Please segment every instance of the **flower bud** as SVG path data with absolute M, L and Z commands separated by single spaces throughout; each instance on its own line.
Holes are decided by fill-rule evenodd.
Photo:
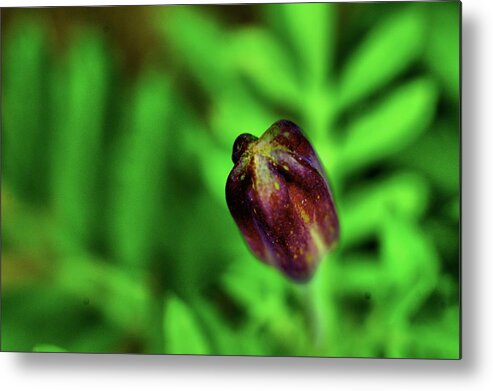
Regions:
M 232 157 L 234 166 L 227 180 L 226 189 L 226 200 L 231 213 L 252 252 L 261 260 L 277 268 L 290 278 L 299 281 L 306 281 L 310 279 L 320 261 L 334 245 L 339 235 L 339 225 L 334 203 L 323 169 L 312 147 L 296 124 L 286 120 L 280 120 L 273 124 L 260 138 L 247 134 L 239 135 L 234 144 Z

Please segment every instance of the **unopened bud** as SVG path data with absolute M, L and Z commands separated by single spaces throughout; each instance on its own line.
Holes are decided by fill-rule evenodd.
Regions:
M 232 157 L 234 165 L 226 183 L 226 199 L 230 212 L 252 251 L 259 259 L 281 270 L 284 274 L 297 281 L 306 281 L 310 279 L 320 261 L 336 243 L 339 235 L 339 225 L 334 203 L 323 169 L 312 147 L 296 124 L 286 120 L 280 120 L 273 124 L 260 138 L 247 134 L 239 135 L 234 144 Z

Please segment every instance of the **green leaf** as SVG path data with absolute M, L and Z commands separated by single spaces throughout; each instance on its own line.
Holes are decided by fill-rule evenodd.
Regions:
M 417 79 L 397 88 L 382 101 L 370 112 L 356 119 L 345 131 L 346 138 L 341 148 L 341 156 L 337 168 L 346 174 L 359 168 L 395 154 L 414 142 L 429 125 L 434 117 L 437 93 L 434 83 L 426 79 Z
M 248 253 L 245 256 L 237 258 L 231 265 L 229 270 L 222 278 L 222 282 L 224 287 L 230 296 L 236 300 L 250 315 L 256 318 L 263 319 L 273 313 L 279 305 L 279 300 L 282 300 L 283 292 L 283 284 L 282 277 L 276 270 L 269 266 L 264 264 Z M 249 251 L 244 247 L 239 249 L 239 253 Z M 259 301 L 263 303 L 261 306 L 258 305 Z
M 282 352 L 296 352 L 299 346 L 305 344 L 309 331 L 304 329 L 305 325 L 303 317 L 299 310 L 294 310 L 288 303 L 288 296 L 295 297 L 298 292 L 291 282 L 271 266 L 265 264 L 248 254 L 248 256 L 240 256 L 231 264 L 230 269 L 221 279 L 226 293 L 248 314 L 248 321 L 243 326 L 241 336 L 248 341 L 249 347 L 244 340 L 242 345 L 247 354 L 278 355 L 280 348 Z M 285 341 L 297 340 L 291 344 Z M 248 251 L 244 246 L 242 251 Z
M 430 27 L 429 38 L 427 44 L 425 56 L 429 67 L 438 77 L 444 90 L 452 101 L 457 102 L 459 98 L 459 87 L 460 57 L 459 53 L 460 37 L 460 2 L 438 2 L 436 3 L 427 3 L 422 5 L 430 9 L 430 16 L 429 21 Z
M 413 325 L 409 329 L 409 333 L 411 337 L 410 345 L 412 346 L 412 350 L 416 352 L 414 356 L 419 358 L 446 359 L 460 359 L 460 321 L 461 317 L 459 305 L 452 305 L 445 310 L 444 313 L 437 322 L 426 322 L 425 324 Z
M 385 220 L 381 231 L 382 245 L 383 265 L 388 274 L 389 281 L 394 281 L 398 290 L 406 290 L 408 286 L 424 279 L 434 279 L 436 272 L 438 271 L 439 261 L 437 254 L 433 246 L 422 231 L 418 227 L 416 223 L 407 221 L 390 209 L 383 211 Z
M 409 66 L 421 53 L 426 40 L 426 20 L 418 9 L 412 8 L 407 8 L 398 14 L 393 13 L 383 22 L 377 26 L 354 52 L 348 60 L 341 75 L 339 90 L 339 108 L 343 109 L 369 95 L 390 81 Z
M 225 318 L 229 315 L 223 312 L 222 309 L 217 309 L 212 301 L 205 299 L 202 295 L 195 298 L 193 307 L 194 309 L 206 325 L 208 333 L 212 339 L 210 343 L 212 349 L 214 350 L 214 354 L 225 355 L 242 355 L 249 354 L 251 347 L 244 338 L 237 338 L 236 332 L 231 326 L 230 322 Z
M 146 276 L 142 273 L 134 270 L 130 271 L 103 261 L 90 255 L 79 255 L 62 258 L 57 264 L 55 269 L 56 273 L 54 284 L 67 294 L 76 298 L 81 301 L 86 300 L 88 305 L 98 310 L 113 326 L 126 330 L 136 331 L 145 335 L 149 327 L 150 302 L 151 298 L 146 283 Z
M 209 122 L 214 135 L 230 156 L 233 144 L 238 135 L 245 132 L 260 135 L 273 123 L 280 118 L 283 118 L 282 113 L 271 110 L 259 99 L 255 98 L 250 92 L 243 88 L 234 80 L 228 89 L 218 92 L 215 96 L 215 104 L 212 108 L 210 115 Z
M 62 348 L 55 345 L 47 344 L 38 344 L 33 348 L 33 352 L 48 352 L 52 353 L 57 352 L 61 353 L 64 352 L 68 352 L 67 350 Z
M 450 193 L 457 193 L 459 188 L 460 155 L 459 134 L 459 129 L 458 122 L 453 121 L 449 122 L 435 121 L 433 124 L 433 129 L 423 135 L 416 143 L 411 146 L 403 153 L 396 156 L 394 161 L 396 166 L 402 166 L 420 171 L 429 179 L 441 190 Z
M 112 252 L 118 260 L 129 265 L 142 267 L 149 261 L 159 228 L 159 222 L 155 215 L 156 208 L 170 191 L 164 192 L 161 185 L 163 179 L 166 153 L 169 137 L 169 117 L 173 103 L 167 81 L 157 74 L 149 73 L 142 77 L 135 90 L 135 94 L 132 104 L 128 109 L 129 120 L 125 125 L 124 135 L 119 141 L 112 164 L 111 202 L 109 211 L 110 221 L 110 237 Z
M 200 354 L 205 355 L 211 353 L 207 340 L 203 334 L 200 326 L 197 322 L 194 314 L 184 302 L 175 296 L 171 296 L 166 300 L 164 310 L 163 323 L 164 339 L 165 347 L 164 352 L 168 354 Z
M 169 46 L 174 55 L 178 56 L 185 66 L 211 95 L 215 94 L 219 86 L 231 75 L 231 71 L 225 50 L 225 33 L 220 26 L 220 22 L 214 19 L 205 7 L 192 7 L 179 6 L 156 8 L 155 23 L 156 28 L 163 39 L 165 47 Z
M 418 311 L 420 306 L 437 285 L 439 272 L 440 261 L 433 244 L 417 224 L 406 220 L 393 211 L 389 210 L 385 214 L 385 222 L 382 227 L 381 234 L 381 242 L 382 264 L 385 274 L 384 279 L 392 290 L 394 296 L 389 302 L 390 319 L 399 323 L 406 322 Z
M 97 203 L 97 194 L 102 166 L 102 143 L 107 97 L 109 63 L 107 50 L 100 36 L 90 31 L 81 31 L 77 42 L 72 46 L 67 58 L 62 60 L 52 71 L 52 99 L 53 132 L 52 169 L 52 203 L 58 219 L 80 244 L 86 244 L 94 234 L 93 230 L 98 223 L 94 207 Z
M 356 292 L 363 295 L 366 292 L 377 292 L 382 289 L 382 272 L 376 259 L 376 255 L 371 254 L 365 256 L 361 255 L 345 257 L 343 266 L 340 271 L 340 283 L 335 286 L 336 291 L 346 294 L 350 294 Z
M 284 104 L 290 107 L 296 107 L 300 99 L 300 90 L 296 79 L 295 64 L 293 60 L 275 38 L 268 31 L 258 28 L 246 28 L 232 33 L 231 38 L 231 42 L 228 46 L 228 50 L 231 56 L 231 60 L 240 71 L 247 76 L 252 83 L 269 98 L 278 103 Z
M 333 45 L 334 39 L 333 35 L 334 23 L 334 9 L 335 5 L 324 3 L 316 3 L 312 4 L 277 4 L 271 8 L 273 12 L 270 16 L 277 19 L 279 18 L 284 22 L 283 27 L 283 31 L 288 38 L 297 55 L 301 72 L 300 77 L 305 83 L 311 87 L 325 82 L 329 74 L 332 63 Z
M 3 49 L 2 72 L 3 81 L 2 96 L 2 166 L 7 183 L 11 184 L 12 189 L 25 199 L 32 200 L 46 191 L 46 183 L 48 167 L 48 154 L 46 150 L 49 138 L 46 134 L 46 122 L 44 106 L 44 102 L 47 85 L 46 80 L 46 69 L 48 64 L 46 34 L 44 26 L 37 21 L 26 19 L 13 24 L 2 42 Z M 32 175 L 35 168 L 36 174 Z
M 425 212 L 428 204 L 429 192 L 427 184 L 421 176 L 410 173 L 402 173 L 381 181 L 375 182 L 368 186 L 361 185 L 358 190 L 346 196 L 340 206 L 341 232 L 341 243 L 345 246 L 349 246 L 367 238 L 381 227 L 385 220 L 385 212 L 388 208 L 410 219 L 419 219 Z

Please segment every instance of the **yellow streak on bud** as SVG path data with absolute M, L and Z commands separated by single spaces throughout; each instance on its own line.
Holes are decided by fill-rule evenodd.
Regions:
M 302 209 L 300 209 L 300 215 L 304 223 L 306 224 L 310 223 L 310 217 L 306 211 Z
M 323 238 L 320 234 L 318 229 L 315 227 L 311 227 L 310 230 L 310 235 L 316 248 L 318 253 L 321 254 L 326 251 L 326 244 Z

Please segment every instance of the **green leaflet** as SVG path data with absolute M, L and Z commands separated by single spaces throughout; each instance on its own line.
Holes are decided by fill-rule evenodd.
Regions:
M 411 63 L 417 59 L 424 47 L 426 27 L 426 20 L 418 9 L 411 6 L 398 13 L 394 13 L 384 22 L 374 28 L 359 47 L 351 56 L 344 68 L 340 79 L 338 99 L 338 107 L 344 109 L 371 94 L 390 81 L 407 68 Z
M 387 341 L 388 357 L 406 357 L 410 335 L 404 331 L 431 293 L 436 289 L 438 280 L 439 260 L 433 245 L 415 224 L 406 221 L 394 213 L 390 212 L 386 214 L 387 221 L 381 230 L 382 242 L 383 280 L 387 286 L 387 290 L 391 289 L 394 293 L 393 297 L 387 299 L 385 304 L 386 322 L 394 327 Z
M 128 120 L 124 124 L 123 134 L 114 153 L 112 165 L 109 237 L 115 258 L 125 264 L 135 267 L 143 267 L 148 263 L 157 239 L 160 235 L 159 220 L 155 213 L 155 206 L 160 203 L 165 195 L 165 188 L 161 184 L 164 167 L 163 157 L 169 138 L 169 114 L 172 109 L 172 100 L 167 81 L 160 76 L 151 73 L 144 76 L 139 82 L 132 102 L 128 109 Z
M 130 273 L 124 269 L 104 263 L 101 259 L 93 258 L 86 255 L 80 255 L 65 258 L 56 266 L 55 283 L 67 294 L 81 301 L 86 301 L 92 308 L 96 308 L 114 327 L 126 330 L 136 330 L 145 335 L 149 327 L 149 318 L 151 307 L 150 294 L 145 283 L 145 275 L 134 271 Z
M 228 272 L 223 276 L 223 283 L 229 294 L 248 311 L 250 315 L 258 319 L 263 320 L 267 317 L 271 317 L 275 318 L 279 313 L 283 311 L 283 304 L 282 302 L 286 284 L 282 277 L 278 276 L 275 271 L 270 268 L 262 267 L 264 265 L 247 266 L 254 261 L 253 257 L 249 257 L 245 259 L 239 259 L 233 264 Z M 259 299 L 263 302 L 263 306 L 257 306 Z
M 64 353 L 69 351 L 65 349 L 55 345 L 47 344 L 38 344 L 33 348 L 33 352 L 45 352 Z
M 224 153 L 231 154 L 230 147 L 239 133 L 246 132 L 250 132 L 254 129 L 259 129 L 259 124 L 272 123 L 282 114 L 271 110 L 267 107 L 264 107 L 259 100 L 245 89 L 241 87 L 239 80 L 234 80 L 228 89 L 218 92 L 216 97 L 214 106 L 210 109 L 209 122 L 214 136 L 219 141 Z M 223 159 L 222 164 L 227 172 L 230 168 Z M 256 115 L 250 115 L 253 111 Z
M 52 115 L 53 149 L 50 154 L 51 158 L 51 198 L 56 217 L 79 245 L 88 245 L 94 237 L 94 230 L 97 225 L 95 209 L 99 179 L 98 174 L 101 170 L 103 153 L 102 144 L 108 83 L 109 61 L 104 43 L 96 33 L 84 30 L 67 56 L 57 63 L 51 75 L 52 99 L 51 103 Z
M 430 24 L 430 31 L 428 34 L 429 39 L 426 46 L 425 59 L 429 67 L 437 76 L 449 99 L 454 102 L 458 103 L 460 81 L 459 74 L 460 63 L 459 54 L 460 33 L 459 28 L 461 2 L 448 2 L 438 7 L 433 2 L 425 5 L 430 8 L 430 16 L 428 20 Z
M 349 246 L 367 238 L 378 231 L 384 222 L 385 213 L 389 209 L 412 220 L 419 219 L 425 212 L 428 204 L 429 192 L 426 181 L 417 174 L 403 172 L 392 177 L 362 187 L 347 196 L 341 203 L 341 224 L 342 246 Z
M 460 321 L 460 312 L 458 306 L 450 306 L 438 320 L 435 327 L 431 328 L 425 324 L 413 325 L 406 330 L 411 336 L 408 343 L 408 351 L 412 351 L 415 356 L 426 358 L 460 359 L 460 331 L 459 327 Z
M 334 4 L 327 4 L 320 3 L 316 4 L 285 4 L 270 8 L 274 11 L 268 15 L 271 18 L 280 20 L 282 34 L 286 35 L 292 48 L 294 49 L 296 55 L 295 62 L 303 71 L 298 74 L 299 79 L 303 81 L 305 85 L 311 86 L 323 83 L 327 80 L 332 63 L 333 45 Z
M 443 191 L 452 192 L 459 187 L 459 171 L 460 167 L 459 156 L 459 139 L 458 122 L 454 121 L 446 123 L 440 122 L 435 122 L 431 131 L 426 132 L 411 146 L 407 148 L 406 153 L 400 154 L 395 159 L 395 163 L 407 167 L 418 170 L 438 188 Z M 456 132 L 451 132 L 450 129 L 458 128 Z
M 241 74 L 245 74 L 252 83 L 268 98 L 277 103 L 285 105 L 289 107 L 296 107 L 301 100 L 299 81 L 296 74 L 296 67 L 295 62 L 281 45 L 268 31 L 257 28 L 249 28 L 234 32 L 231 36 L 231 43 L 228 49 L 230 51 L 231 61 Z
M 385 220 L 381 227 L 380 234 L 382 238 L 382 253 L 383 269 L 386 273 L 386 283 L 393 285 L 395 293 L 403 293 L 408 294 L 410 288 L 416 289 L 420 292 L 419 296 L 415 295 L 409 298 L 409 300 L 422 300 L 425 294 L 429 292 L 425 289 L 430 289 L 436 285 L 439 259 L 433 245 L 423 234 L 421 230 L 416 223 L 408 221 L 393 210 L 383 211 Z M 410 317 L 413 311 L 409 309 L 404 312 Z
M 437 93 L 434 83 L 427 79 L 417 79 L 401 86 L 388 95 L 369 113 L 363 115 L 350 124 L 346 131 L 346 138 L 343 142 L 340 160 L 338 164 L 338 169 L 346 173 L 371 164 L 398 152 L 413 142 L 426 130 L 433 118 Z
M 333 76 L 332 71 L 335 37 L 334 17 L 335 13 L 335 4 L 284 4 L 276 6 L 266 6 L 265 11 L 270 23 L 277 27 L 277 38 L 290 50 L 292 58 L 290 62 L 295 70 L 293 74 L 300 86 L 296 107 L 299 118 L 291 118 L 304 124 L 303 128 L 323 148 L 327 145 L 331 124 L 335 111 L 335 106 L 333 100 Z M 280 68 L 287 68 L 287 65 L 280 64 Z
M 31 19 L 24 19 L 18 23 L 12 31 L 9 40 L 2 40 L 2 81 L 2 165 L 8 184 L 24 198 L 30 200 L 38 200 L 46 195 L 47 163 L 49 155 L 45 148 L 50 145 L 46 142 L 46 116 L 42 107 L 43 101 L 46 97 L 46 68 L 48 61 L 45 29 L 43 25 Z M 40 170 L 36 175 L 32 176 L 33 166 Z
M 364 295 L 370 292 L 377 292 L 383 289 L 382 284 L 383 273 L 378 265 L 375 255 L 358 254 L 356 255 L 346 257 L 346 264 L 341 268 L 340 273 L 342 283 L 337 286 L 335 290 L 341 294 L 350 294 L 356 292 L 363 296 Z
M 189 72 L 193 74 L 202 87 L 207 90 L 209 94 L 214 94 L 217 90 L 217 86 L 222 84 L 229 77 L 230 69 L 227 59 L 224 35 L 225 33 L 218 22 L 205 9 L 196 7 L 177 6 L 170 9 L 165 7 L 155 14 L 156 25 L 164 40 L 174 50 Z
M 295 351 L 316 354 L 316 338 L 313 334 L 312 324 L 308 324 L 305 316 L 312 316 L 304 313 L 310 311 L 305 286 L 298 289 L 290 284 L 271 268 L 267 268 L 260 264 L 255 265 L 253 257 L 246 258 L 238 258 L 224 275 L 222 281 L 225 291 L 246 313 L 250 321 L 243 326 L 242 333 L 246 341 L 241 345 L 246 354 L 262 354 L 273 349 L 288 349 L 285 351 Z M 288 297 L 297 302 L 290 304 Z M 306 328 L 305 332 L 300 334 L 299 330 Z M 262 330 L 267 330 L 269 334 L 265 335 Z M 258 306 L 259 300 L 263 304 Z
M 2 296 L 1 351 L 16 351 L 31 352 L 36 345 L 47 343 L 66 348 L 70 350 L 72 346 L 72 341 L 78 337 L 74 333 L 74 329 L 82 333 L 87 326 L 84 321 L 88 313 L 84 310 L 81 298 L 73 298 L 63 292 L 56 283 L 47 284 L 38 282 L 22 289 L 9 289 L 2 284 Z M 6 271 L 2 262 L 2 272 Z M 50 266 L 45 264 L 45 269 Z M 6 275 L 2 274 L 2 280 Z
M 197 322 L 195 316 L 186 303 L 175 296 L 169 296 L 165 302 L 163 318 L 164 348 L 164 352 L 168 354 L 211 354 L 205 337 L 202 333 L 201 328 Z

